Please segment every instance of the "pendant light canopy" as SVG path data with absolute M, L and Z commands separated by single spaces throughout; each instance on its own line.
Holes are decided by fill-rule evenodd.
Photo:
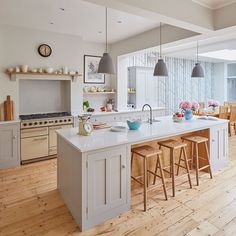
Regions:
M 163 59 L 162 58 L 162 40 L 161 42 L 162 36 L 162 23 L 160 23 L 160 58 L 159 58 L 154 70 L 154 74 L 152 75 L 157 76 L 166 76 L 164 77 L 168 76 L 168 70 L 166 65 Z
M 198 55 L 198 41 L 197 43 L 197 62 L 194 67 L 192 71 L 192 73 L 191 77 L 194 78 L 203 78 L 204 76 L 204 70 L 200 63 L 199 64 Z
M 109 74 L 115 74 L 114 65 L 111 57 L 108 52 L 108 46 L 107 39 L 108 33 L 108 29 L 107 12 L 107 7 L 106 10 L 106 17 L 105 15 L 106 23 L 106 49 L 99 63 L 98 69 L 98 73 Z

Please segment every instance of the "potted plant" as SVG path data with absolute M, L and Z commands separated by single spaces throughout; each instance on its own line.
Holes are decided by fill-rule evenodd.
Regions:
M 193 117 L 193 111 L 197 111 L 199 108 L 199 103 L 195 102 L 186 101 L 182 101 L 179 106 L 179 107 L 183 112 L 185 116 L 186 121 L 187 120 L 191 120 Z

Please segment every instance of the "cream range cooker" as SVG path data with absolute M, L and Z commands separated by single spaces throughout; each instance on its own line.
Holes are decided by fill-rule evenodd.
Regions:
M 58 113 L 35 114 L 27 115 L 20 115 L 21 123 L 21 162 L 22 164 L 35 161 L 52 158 L 57 154 L 57 139 L 56 130 L 65 128 L 69 128 L 73 126 L 73 118 L 70 113 L 66 112 L 62 112 Z

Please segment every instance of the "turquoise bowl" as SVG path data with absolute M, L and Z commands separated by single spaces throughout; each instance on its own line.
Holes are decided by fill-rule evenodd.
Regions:
M 127 124 L 130 130 L 138 130 L 140 127 L 142 123 L 140 120 L 137 120 L 133 121 L 127 120 Z

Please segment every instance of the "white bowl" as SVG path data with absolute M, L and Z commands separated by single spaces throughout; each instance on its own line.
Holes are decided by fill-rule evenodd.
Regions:
M 46 68 L 45 72 L 46 71 L 48 73 L 53 73 L 53 68 L 50 67 Z

